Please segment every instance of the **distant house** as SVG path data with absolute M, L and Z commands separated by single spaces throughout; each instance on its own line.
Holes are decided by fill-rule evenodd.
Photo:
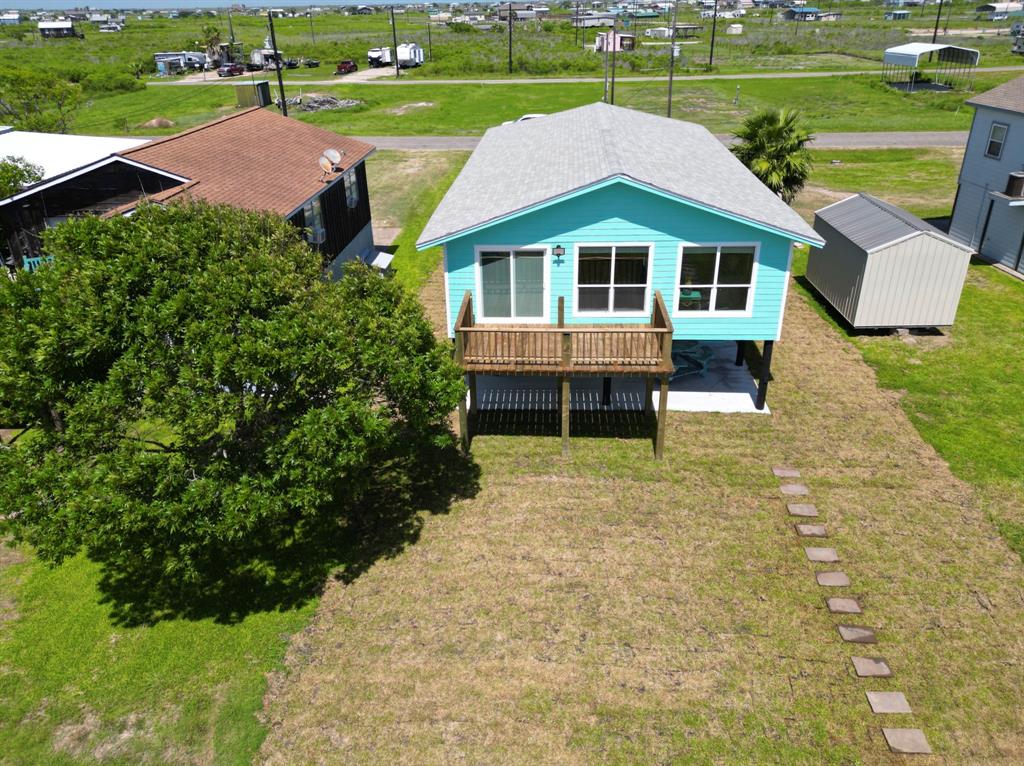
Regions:
M 887 21 L 901 21 L 909 19 L 911 16 L 911 12 L 907 10 L 894 10 L 885 12 L 884 16 Z
M 529 20 L 538 18 L 539 16 L 537 11 L 532 3 L 512 3 L 498 4 L 496 9 L 499 21 L 507 21 L 511 11 L 514 20 Z
M 37 27 L 40 37 L 47 39 L 58 38 L 84 37 L 84 35 L 77 30 L 73 21 L 69 20 L 59 20 L 55 21 L 42 21 L 38 22 Z
M 0 220 L 8 234 L 8 245 L 14 267 L 30 266 L 43 256 L 40 233 L 70 216 L 86 214 L 126 215 L 145 200 L 161 204 L 193 199 L 278 214 L 306 232 L 307 241 L 321 252 L 335 275 L 347 260 L 375 257 L 364 161 L 374 151 L 371 145 L 259 108 L 252 108 L 168 137 L 117 150 L 80 167 L 53 176 L 0 202 Z M 340 152 L 340 160 L 326 173 L 318 163 L 326 149 Z
M 818 21 L 822 13 L 817 7 L 792 7 L 785 10 L 782 15 L 785 20 L 792 21 L 796 21 L 809 22 Z
M 632 34 L 626 34 L 611 30 L 595 34 L 595 52 L 613 51 L 617 52 L 626 51 L 631 51 L 636 49 L 636 36 Z
M 178 74 L 185 71 L 194 70 L 200 71 L 209 68 L 209 60 L 206 52 L 194 51 L 173 51 L 169 52 L 158 52 L 153 54 L 155 66 L 158 74 L 166 76 Z
M 18 12 L 6 12 L 1 14 L 0 15 L 0 25 L 15 25 L 20 23 L 20 16 Z
M 609 13 L 586 12 L 572 18 L 572 22 L 576 27 L 583 28 L 592 28 L 611 27 L 615 25 L 617 20 L 617 14 Z
M 1011 81 L 970 99 L 966 103 L 975 107 L 975 112 L 961 167 L 949 235 L 973 248 L 982 258 L 1024 273 L 1024 76 Z
M 703 342 L 734 343 L 765 341 L 765 365 L 769 367 L 773 344 L 780 336 L 793 241 L 820 246 L 825 241 L 749 171 L 703 126 L 600 103 L 489 129 L 420 235 L 418 249 L 443 245 L 448 335 L 456 340 L 457 359 L 470 376 L 471 394 L 478 374 L 492 376 L 545 375 L 557 378 L 565 408 L 571 379 L 594 377 L 646 378 L 648 395 L 656 381 L 662 386 L 659 402 L 665 402 L 670 376 L 678 371 L 674 355 Z M 763 408 L 768 376 L 763 373 L 757 405 Z
M 813 248 L 808 260 L 807 278 L 819 293 L 856 329 L 937 327 L 953 325 L 972 249 L 953 240 L 933 226 L 906 211 L 867 194 L 860 193 L 816 211 L 814 228 L 828 243 L 822 248 Z

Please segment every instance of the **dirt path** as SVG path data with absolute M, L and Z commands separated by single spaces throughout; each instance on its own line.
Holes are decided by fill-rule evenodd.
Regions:
M 480 492 L 445 515 L 426 517 L 419 542 L 392 558 L 382 560 L 350 585 L 331 582 L 312 625 L 292 642 L 285 676 L 275 679 L 265 704 L 270 730 L 258 760 L 265 764 L 618 763 L 896 763 L 881 738 L 881 725 L 923 727 L 937 755 L 914 763 L 1021 763 L 1024 750 L 1024 569 L 981 513 L 971 492 L 918 435 L 891 394 L 881 391 L 861 356 L 791 291 L 783 341 L 776 349 L 770 418 L 676 413 L 670 417 L 665 461 L 654 462 L 647 439 L 574 439 L 570 459 L 560 458 L 558 438 L 484 435 L 473 442 L 483 478 Z M 829 518 L 830 543 L 843 552 L 846 572 L 890 663 L 907 672 L 871 687 L 905 691 L 915 714 L 894 719 L 871 714 L 831 616 L 790 526 L 770 466 L 797 464 Z

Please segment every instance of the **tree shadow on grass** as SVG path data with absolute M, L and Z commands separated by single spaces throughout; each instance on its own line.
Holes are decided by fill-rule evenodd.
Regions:
M 454 501 L 475 496 L 479 489 L 479 467 L 452 444 L 415 449 L 379 467 L 371 490 L 353 507 L 340 508 L 323 523 L 300 522 L 303 531 L 288 541 L 275 540 L 258 541 L 223 556 L 213 555 L 201 565 L 201 577 L 187 584 L 172 576 L 146 569 L 104 566 L 100 582 L 101 602 L 110 606 L 112 621 L 123 626 L 150 625 L 166 619 L 211 619 L 223 623 L 237 623 L 252 613 L 295 610 L 321 594 L 328 577 L 351 583 L 379 560 L 394 557 L 418 540 L 425 514 L 446 513 Z

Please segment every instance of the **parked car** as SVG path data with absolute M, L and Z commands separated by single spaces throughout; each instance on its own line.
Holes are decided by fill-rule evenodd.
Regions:
M 283 64 L 284 68 L 291 69 L 298 68 L 299 62 L 295 59 L 284 59 Z
M 263 70 L 263 65 L 259 63 L 250 61 L 245 64 L 245 70 L 251 72 L 257 72 Z
M 305 67 L 310 68 L 315 68 L 320 65 L 320 61 L 316 59 L 304 59 L 302 63 Z
M 352 73 L 357 71 L 358 67 L 355 61 L 351 60 L 342 60 L 337 65 L 334 75 L 343 75 Z
M 546 114 L 542 113 L 528 113 L 514 120 L 505 121 L 501 124 L 507 125 L 531 120 L 546 116 Z
M 245 73 L 245 67 L 238 63 L 230 63 L 220 66 L 217 70 L 218 76 L 223 77 L 237 76 Z

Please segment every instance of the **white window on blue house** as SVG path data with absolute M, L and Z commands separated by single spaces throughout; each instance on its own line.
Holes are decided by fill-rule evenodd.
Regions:
M 487 248 L 479 250 L 479 284 L 481 296 L 481 319 L 494 319 L 539 320 L 545 317 L 545 268 L 544 261 L 545 251 L 524 249 L 520 250 Z
M 745 313 L 749 311 L 753 295 L 754 268 L 757 260 L 757 251 L 754 245 L 705 245 L 683 247 L 680 262 L 676 304 L 676 313 L 713 312 Z
M 993 123 L 990 129 L 990 133 L 986 147 L 985 155 L 991 158 L 1000 159 L 1005 144 L 1008 131 L 1008 126 L 1000 123 Z
M 648 303 L 650 245 L 620 245 L 598 246 L 580 246 L 577 251 L 576 294 L 576 314 L 645 314 Z

